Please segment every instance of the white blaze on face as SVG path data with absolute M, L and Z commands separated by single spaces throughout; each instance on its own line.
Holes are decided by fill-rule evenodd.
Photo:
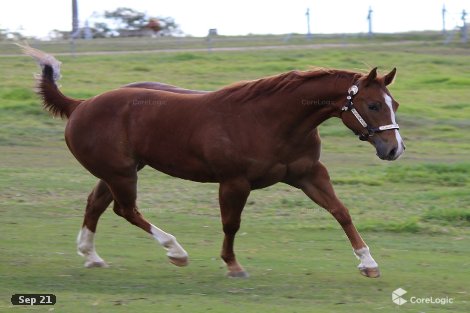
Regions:
M 392 99 L 388 94 L 384 93 L 384 100 L 390 111 L 391 118 L 391 122 L 392 124 L 396 124 L 395 113 L 393 109 L 393 104 Z M 396 129 L 392 131 L 394 131 L 398 146 L 396 153 L 396 156 L 399 157 L 404 151 L 404 143 L 400 134 L 398 130 Z

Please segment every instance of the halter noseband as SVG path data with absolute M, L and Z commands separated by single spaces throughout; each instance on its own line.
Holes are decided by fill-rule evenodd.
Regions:
M 367 130 L 367 134 L 357 134 L 360 140 L 367 141 L 369 137 L 372 137 L 376 133 L 382 132 L 388 130 L 399 130 L 399 124 L 390 124 L 381 126 L 374 128 L 368 125 L 359 113 L 354 107 L 353 101 L 353 97 L 358 93 L 358 85 L 353 85 L 348 89 L 347 104 L 341 108 L 341 112 L 351 111 L 351 112 L 362 126 Z

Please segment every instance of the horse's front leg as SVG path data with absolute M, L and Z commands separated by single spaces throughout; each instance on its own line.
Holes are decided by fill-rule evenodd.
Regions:
M 227 275 L 230 277 L 248 277 L 248 273 L 243 268 L 236 259 L 233 246 L 234 244 L 235 236 L 240 227 L 241 219 L 241 214 L 251 190 L 250 184 L 243 178 L 238 179 L 234 179 L 223 182 L 220 183 L 219 192 L 219 198 L 221 214 L 221 218 L 223 226 L 223 230 L 225 235 L 221 255 L 222 258 L 227 265 L 228 271 Z
M 349 239 L 353 248 L 354 253 L 361 262 L 358 267 L 362 275 L 374 278 L 380 276 L 378 265 L 372 257 L 368 247 L 359 234 L 354 225 L 348 210 L 337 197 L 334 190 L 327 170 L 324 165 L 319 162 L 316 163 L 311 172 L 301 178 L 295 185 L 303 190 L 304 193 L 319 205 L 329 211 L 339 223 L 342 227 Z

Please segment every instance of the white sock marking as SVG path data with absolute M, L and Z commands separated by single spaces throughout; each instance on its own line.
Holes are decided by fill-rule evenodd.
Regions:
M 95 234 L 91 231 L 85 226 L 80 230 L 77 239 L 77 253 L 82 256 L 86 258 L 85 267 L 95 267 L 93 266 L 105 267 L 107 266 L 103 259 L 96 253 L 94 242 L 94 238 Z
M 358 268 L 376 268 L 379 266 L 378 265 L 372 257 L 370 253 L 369 249 L 367 246 L 357 250 L 353 250 L 355 255 L 361 262 L 358 266 Z
M 151 232 L 153 237 L 168 251 L 166 256 L 179 259 L 187 258 L 188 254 L 177 241 L 175 237 L 170 234 L 165 232 L 152 224 L 151 225 Z

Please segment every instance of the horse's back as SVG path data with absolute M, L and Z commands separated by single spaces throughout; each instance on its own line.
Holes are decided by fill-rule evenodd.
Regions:
M 172 92 L 172 93 L 185 94 L 206 94 L 210 91 L 194 90 L 182 88 L 172 85 L 159 82 L 151 82 L 145 81 L 147 82 L 137 82 L 128 84 L 122 87 L 123 88 L 139 88 L 156 90 Z

